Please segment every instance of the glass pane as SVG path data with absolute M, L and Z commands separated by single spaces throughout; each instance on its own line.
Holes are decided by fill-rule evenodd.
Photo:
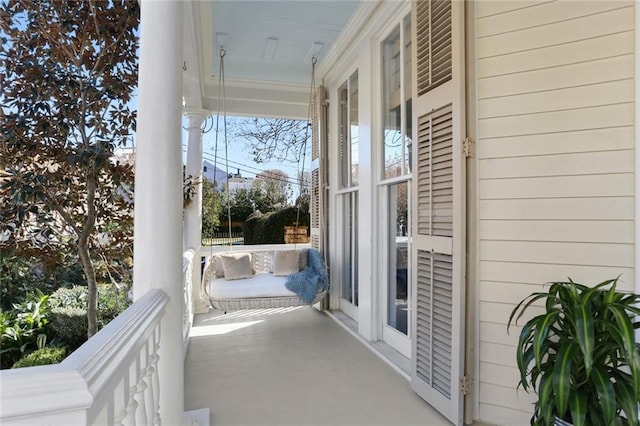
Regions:
M 383 157 L 384 161 L 383 168 L 383 178 L 389 178 L 401 175 L 403 159 L 403 142 L 401 128 L 401 88 L 402 82 L 401 67 L 400 30 L 398 26 L 382 43 L 382 64 L 383 70 L 382 74 L 383 94 Z
M 348 118 L 348 85 L 346 82 L 339 88 L 339 97 L 340 101 L 339 108 L 339 153 L 338 151 L 340 165 L 339 176 L 339 185 L 341 189 L 349 186 L 349 174 L 350 164 L 348 143 L 349 139 Z
M 341 297 L 357 306 L 358 304 L 358 268 L 357 245 L 358 232 L 357 207 L 357 192 L 341 195 L 344 214 L 343 218 L 344 232 L 344 236 L 342 250 L 343 265 L 342 274 L 342 292 Z
M 351 186 L 358 186 L 358 173 L 359 151 L 358 112 L 358 75 L 357 70 L 351 77 L 349 81 L 349 99 L 350 139 L 351 172 Z
M 402 26 L 402 38 L 400 27 L 396 28 L 385 40 L 382 45 L 383 87 L 383 156 L 384 160 L 383 169 L 383 178 L 390 178 L 410 173 L 412 123 L 411 84 L 411 20 L 408 16 L 403 19 Z
M 404 116 L 405 118 L 405 135 L 404 140 L 405 147 L 404 156 L 406 173 L 410 172 L 412 159 L 411 155 L 412 119 L 411 73 L 412 69 L 411 58 L 411 16 L 409 15 L 405 17 L 403 24 L 403 33 L 405 47 L 404 52 L 404 80 L 405 106 Z
M 410 287 L 409 278 L 410 253 L 410 236 L 408 208 L 409 182 L 389 185 L 388 210 L 389 214 L 388 229 L 389 240 L 388 255 L 388 263 L 389 267 L 388 275 L 387 310 L 387 324 L 404 334 L 408 334 L 408 326 L 410 299 L 409 291 Z

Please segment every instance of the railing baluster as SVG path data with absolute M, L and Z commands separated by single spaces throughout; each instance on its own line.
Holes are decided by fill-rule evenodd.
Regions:
M 160 358 L 159 350 L 160 346 L 160 339 L 161 335 L 160 330 L 160 325 L 159 323 L 154 331 L 152 340 L 153 344 L 153 354 L 151 358 L 151 362 L 154 369 L 154 373 L 152 377 L 152 386 L 154 390 L 153 394 L 154 398 L 153 407 L 153 425 L 160 426 L 161 420 L 159 412 L 160 400 L 159 374 L 158 367 L 158 362 Z
M 147 354 L 145 348 L 142 347 L 138 355 L 137 366 L 137 371 L 136 390 L 134 397 L 138 405 L 135 412 L 136 425 L 147 425 L 147 413 L 145 405 L 145 395 L 147 386 L 145 380 L 147 363 L 148 361 Z
M 145 371 L 144 381 L 146 386 L 145 395 L 145 404 L 146 416 L 149 423 L 152 423 L 154 418 L 154 394 L 157 390 L 153 386 L 153 376 L 155 373 L 155 367 L 152 358 L 154 354 L 153 344 L 153 339 L 149 339 L 145 348 L 145 353 L 147 360 L 147 367 Z
M 151 290 L 58 365 L 40 366 L 36 375 L 31 368 L 0 371 L 0 380 L 2 387 L 2 410 L 0 414 L 0 424 L 9 426 L 27 424 L 111 424 L 125 426 L 160 424 L 160 396 L 158 362 L 160 357 L 159 344 L 161 336 L 160 324 L 168 299 L 167 294 L 160 290 Z
M 119 383 L 116 388 L 114 392 L 114 425 L 124 425 L 124 421 L 126 417 L 127 411 L 126 412 L 127 404 L 127 396 L 128 392 L 125 390 L 129 388 L 128 387 L 129 379 L 127 374 Z
M 123 421 L 123 426 L 136 426 L 136 413 L 138 404 L 134 396 L 135 396 L 137 385 L 136 380 L 137 376 L 136 366 L 137 368 L 137 362 L 134 362 L 129 368 L 129 372 L 128 376 L 129 378 L 128 389 L 126 397 L 127 404 L 126 407 L 126 415 Z

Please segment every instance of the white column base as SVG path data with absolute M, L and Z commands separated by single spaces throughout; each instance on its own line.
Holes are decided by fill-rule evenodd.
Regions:
M 209 303 L 204 299 L 195 299 L 194 302 L 194 313 L 197 314 L 207 313 L 210 311 L 211 307 Z
M 204 409 L 193 410 L 184 412 L 183 421 L 184 426 L 206 426 L 210 425 L 210 408 L 202 408 Z

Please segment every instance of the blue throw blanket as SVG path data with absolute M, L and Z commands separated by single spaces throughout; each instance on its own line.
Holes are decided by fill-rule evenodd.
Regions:
M 317 293 L 328 288 L 329 284 L 323 259 L 321 254 L 316 249 L 309 249 L 308 254 L 308 266 L 301 271 L 288 276 L 285 285 L 287 289 L 293 292 L 302 300 L 309 305 L 312 302 Z

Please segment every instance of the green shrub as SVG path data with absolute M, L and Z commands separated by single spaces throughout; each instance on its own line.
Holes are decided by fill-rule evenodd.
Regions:
M 51 308 L 73 308 L 86 310 L 88 295 L 88 291 L 86 286 L 74 286 L 70 288 L 58 288 L 50 297 L 49 304 Z
M 106 284 L 98 287 L 98 328 L 102 328 L 115 318 L 129 306 L 132 302 L 128 299 L 126 289 L 117 289 L 114 285 Z
M 101 328 L 116 317 L 130 305 L 125 289 L 119 290 L 114 285 L 108 284 L 98 286 L 98 304 L 97 308 L 98 312 L 98 328 Z M 70 288 L 60 288 L 52 295 L 50 305 L 54 308 L 72 308 L 81 309 L 86 312 L 87 307 L 88 293 L 87 287 L 79 286 L 75 286 Z
M 60 363 L 65 358 L 66 354 L 65 348 L 59 347 L 44 347 L 46 348 L 39 349 L 22 358 L 13 364 L 12 368 L 19 368 L 35 366 L 55 364 Z
M 251 245 L 256 244 L 256 230 L 260 228 L 263 223 L 262 219 L 263 215 L 259 211 L 249 216 L 244 223 L 242 228 L 244 243 L 246 245 Z
M 44 252 L 36 249 L 31 249 L 27 252 L 1 246 L 0 251 L 0 308 L 9 311 L 14 303 L 21 303 L 28 298 L 30 294 L 40 292 L 44 294 L 51 294 L 55 289 L 85 283 L 84 274 L 75 257 L 67 255 L 61 252 L 49 251 Z
M 36 349 L 44 347 L 50 333 L 49 320 L 48 296 L 41 294 L 30 295 L 24 302 L 14 304 L 11 311 L 0 311 L 0 331 L 1 335 L 0 348 L 0 368 L 9 368 L 18 360 Z
M 69 350 L 73 351 L 82 345 L 87 339 L 88 323 L 86 310 L 81 308 L 73 307 L 57 307 L 51 309 L 51 325 L 56 335 L 62 343 L 68 346 Z
M 259 232 L 256 232 L 256 244 L 284 244 L 284 227 L 295 223 L 298 216 L 298 209 L 294 206 L 292 206 L 264 216 L 265 220 Z M 309 216 L 308 211 L 306 212 L 301 210 L 299 216 L 299 225 L 304 226 L 309 226 Z

